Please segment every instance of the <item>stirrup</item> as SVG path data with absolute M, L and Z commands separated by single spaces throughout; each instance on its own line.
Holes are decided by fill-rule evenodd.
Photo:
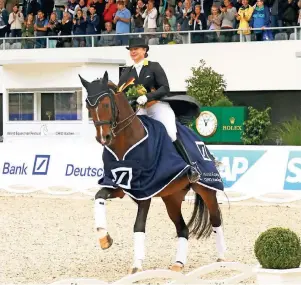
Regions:
M 192 165 L 191 165 L 189 170 L 188 177 L 190 183 L 195 183 L 199 181 L 201 177 L 201 176 L 200 172 L 196 163 L 192 163 Z

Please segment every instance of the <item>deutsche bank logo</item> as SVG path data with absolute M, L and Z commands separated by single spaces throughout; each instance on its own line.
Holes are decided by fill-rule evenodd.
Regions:
M 113 177 L 113 182 L 122 188 L 127 189 L 131 189 L 131 183 L 133 176 L 132 172 L 132 168 L 126 167 L 119 167 L 111 170 Z
M 47 175 L 49 166 L 50 159 L 50 155 L 36 155 L 35 158 L 32 175 Z

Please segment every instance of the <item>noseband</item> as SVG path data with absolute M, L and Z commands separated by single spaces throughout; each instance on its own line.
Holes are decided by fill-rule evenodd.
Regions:
M 112 117 L 110 121 L 104 120 L 95 121 L 93 120 L 95 127 L 106 125 L 110 125 L 110 130 L 114 138 L 115 137 L 116 137 L 119 132 L 120 132 L 130 125 L 134 119 L 136 115 L 139 110 L 139 108 L 138 107 L 137 111 L 132 114 L 124 119 L 125 120 L 118 121 L 118 119 L 120 112 L 115 100 L 114 95 L 115 97 L 115 92 L 111 89 L 107 89 L 109 90 L 103 91 L 101 92 L 91 96 L 89 97 L 94 97 L 98 96 L 98 97 L 95 104 L 93 106 L 87 97 L 86 102 L 91 108 L 96 108 L 105 97 L 108 97 L 110 100 L 111 111 Z M 129 120 L 130 120 L 126 125 L 121 128 L 118 128 L 120 125 L 128 121 Z M 98 111 L 98 107 L 96 111 L 97 113 Z

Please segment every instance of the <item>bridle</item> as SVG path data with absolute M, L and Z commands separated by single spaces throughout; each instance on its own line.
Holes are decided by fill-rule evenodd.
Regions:
M 95 104 L 91 104 L 91 103 L 87 97 L 86 102 L 90 107 L 97 109 L 96 112 L 98 111 L 98 106 L 101 101 L 107 96 L 110 100 L 111 112 L 112 116 L 111 120 L 107 121 L 108 120 L 101 120 L 95 121 L 93 120 L 95 127 L 106 125 L 110 125 L 110 130 L 113 137 L 116 137 L 118 133 L 119 133 L 130 125 L 134 119 L 140 108 L 137 108 L 137 111 L 132 114 L 123 120 L 119 121 L 118 120 L 118 119 L 120 112 L 115 100 L 114 95 L 115 97 L 115 92 L 111 89 L 109 87 L 109 89 L 88 97 L 94 97 L 98 96 L 98 97 L 95 102 Z M 129 119 L 129 121 L 126 125 L 121 128 L 117 128 L 122 124 L 128 121 Z

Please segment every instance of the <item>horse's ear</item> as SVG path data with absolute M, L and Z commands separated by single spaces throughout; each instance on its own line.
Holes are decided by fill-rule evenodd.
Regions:
M 105 71 L 102 81 L 103 84 L 107 84 L 108 82 L 108 73 L 109 72 Z
M 83 86 L 87 89 L 87 88 L 90 83 L 83 78 L 82 78 L 80 74 L 79 75 L 80 79 Z

